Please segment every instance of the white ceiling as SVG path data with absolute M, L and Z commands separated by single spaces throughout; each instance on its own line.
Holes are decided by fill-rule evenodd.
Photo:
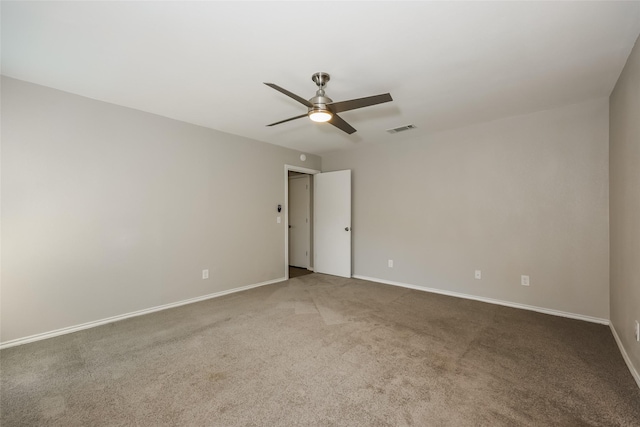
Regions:
M 640 2 L 174 2 L 2 2 L 2 73 L 8 76 L 274 144 L 316 154 L 423 135 L 440 130 L 554 107 L 609 95 L 640 32 Z M 307 99 L 316 94 L 311 75 L 319 70 L 332 74 L 326 94 L 337 101 L 390 92 L 394 102 L 340 114 L 359 131 L 350 136 L 327 124 L 315 124 L 304 118 L 269 128 L 264 125 L 307 112 L 304 106 L 261 83 L 271 81 Z M 408 124 L 415 124 L 418 129 L 390 136 L 383 130 Z

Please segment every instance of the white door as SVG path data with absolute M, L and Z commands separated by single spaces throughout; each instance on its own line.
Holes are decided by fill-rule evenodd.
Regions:
M 309 264 L 308 260 L 310 240 L 309 207 L 310 203 L 309 192 L 310 194 L 309 184 L 310 180 L 307 174 L 302 176 L 289 178 L 289 195 L 288 206 L 289 236 L 289 265 L 297 267 L 308 268 Z
M 321 173 L 314 175 L 314 268 L 315 272 L 345 277 L 351 277 L 351 170 Z

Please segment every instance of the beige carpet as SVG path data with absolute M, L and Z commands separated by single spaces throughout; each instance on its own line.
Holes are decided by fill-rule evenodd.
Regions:
M 640 426 L 640 392 L 623 361 L 608 327 L 584 322 L 368 282 L 311 274 L 284 282 L 1 351 L 1 426 L 297 426 L 476 426 L 553 425 L 570 426 Z

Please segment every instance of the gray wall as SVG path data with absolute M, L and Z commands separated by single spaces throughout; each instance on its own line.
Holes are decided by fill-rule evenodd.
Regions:
M 353 169 L 353 215 L 354 275 L 367 277 L 518 303 L 603 319 L 609 319 L 608 135 L 608 99 L 597 100 L 500 120 L 436 134 L 420 139 L 407 132 L 390 136 L 387 144 L 323 155 L 323 171 Z M 530 274 L 531 286 L 520 286 L 520 277 Z M 474 280 L 474 269 L 482 269 L 482 280 Z M 388 268 L 387 259 L 394 259 L 394 268 Z
M 2 342 L 231 289 L 284 277 L 284 223 L 276 224 L 276 204 L 284 204 L 284 163 L 320 170 L 320 157 L 307 155 L 307 162 L 300 162 L 298 152 L 3 77 L 2 82 L 2 237 L 1 338 Z M 210 269 L 210 280 L 201 280 L 201 269 Z
M 640 321 L 640 92 L 640 43 L 636 42 L 612 94 L 610 98 L 610 233 L 611 269 L 610 273 L 611 293 L 611 321 L 636 371 L 640 373 L 640 344 L 634 341 L 634 321 Z

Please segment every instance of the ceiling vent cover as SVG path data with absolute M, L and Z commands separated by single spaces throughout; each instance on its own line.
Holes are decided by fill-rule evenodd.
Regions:
M 416 126 L 412 124 L 408 124 L 410 125 L 406 125 L 395 128 L 385 130 L 389 133 L 392 134 L 393 134 L 413 129 L 417 128 L 416 127 Z

